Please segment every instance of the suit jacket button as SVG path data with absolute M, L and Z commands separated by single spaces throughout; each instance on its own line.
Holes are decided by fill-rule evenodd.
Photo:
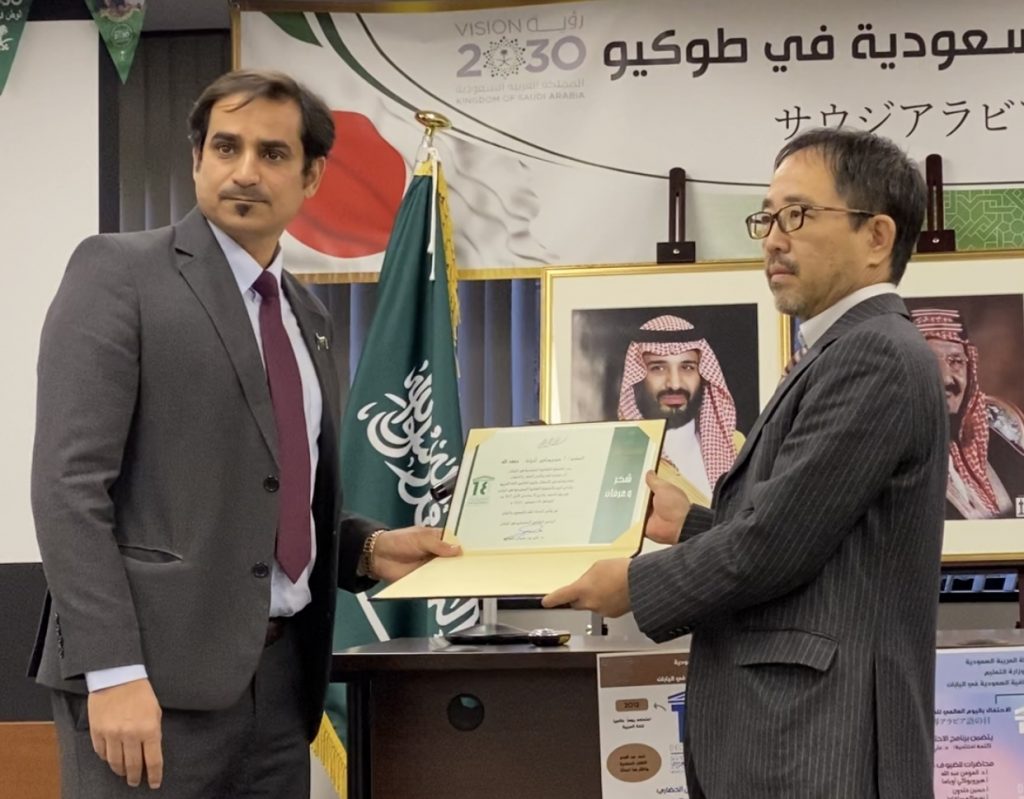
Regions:
M 272 493 L 277 492 L 280 486 L 278 478 L 272 475 L 265 478 L 263 482 L 263 486 L 266 491 Z
M 270 569 L 267 563 L 263 562 L 257 562 L 252 568 L 252 574 L 258 578 L 266 578 L 270 573 Z

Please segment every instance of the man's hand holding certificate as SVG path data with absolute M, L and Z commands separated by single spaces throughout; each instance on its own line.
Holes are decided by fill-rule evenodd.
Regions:
M 684 491 L 670 482 L 658 477 L 656 473 L 650 472 L 646 476 L 646 481 L 653 494 L 652 511 L 647 520 L 644 532 L 646 537 L 660 544 L 669 545 L 678 543 L 683 524 L 690 509 L 691 502 Z
M 543 595 L 578 578 L 599 560 L 631 557 L 640 549 L 651 491 L 645 475 L 657 465 L 664 430 L 664 420 L 631 421 L 474 430 L 470 433 L 445 527 L 445 539 L 462 547 L 463 557 L 433 560 L 377 594 L 380 599 L 421 597 Z
M 543 607 L 550 608 L 567 605 L 575 609 L 589 610 L 610 618 L 617 618 L 631 610 L 628 585 L 628 573 L 629 559 L 599 560 L 581 577 L 574 582 L 545 596 L 542 601 Z M 682 490 L 649 471 L 645 476 L 646 483 L 653 493 L 652 510 L 645 527 L 645 535 L 652 540 L 662 544 L 672 544 L 678 542 L 683 523 L 690 507 L 690 502 Z

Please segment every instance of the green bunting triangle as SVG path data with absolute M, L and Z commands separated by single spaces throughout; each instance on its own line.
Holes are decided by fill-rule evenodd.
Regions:
M 0 94 L 2 94 L 15 58 L 28 15 L 32 0 L 10 0 L 5 3 L 0 3 Z
M 123 83 L 127 81 L 142 29 L 146 0 L 85 0 Z

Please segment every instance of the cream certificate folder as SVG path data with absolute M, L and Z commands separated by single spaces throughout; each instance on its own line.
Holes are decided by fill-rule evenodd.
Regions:
M 664 419 L 480 429 L 470 431 L 445 527 L 445 540 L 458 542 L 464 552 L 461 557 L 435 559 L 378 592 L 373 599 L 518 596 L 543 595 L 578 578 L 597 560 L 631 556 L 639 552 L 650 495 L 644 473 L 657 467 L 665 426 Z

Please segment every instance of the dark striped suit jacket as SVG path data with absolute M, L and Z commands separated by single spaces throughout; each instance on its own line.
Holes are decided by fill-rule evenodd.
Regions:
M 692 508 L 677 546 L 636 558 L 628 571 L 632 604 L 639 628 L 658 643 L 693 631 L 688 690 L 687 771 L 693 797 L 716 799 L 921 799 L 932 796 L 935 630 L 947 463 L 947 414 L 936 362 L 897 294 L 871 297 L 850 310 L 821 337 L 780 385 L 755 424 L 732 469 L 718 482 L 711 509 Z

